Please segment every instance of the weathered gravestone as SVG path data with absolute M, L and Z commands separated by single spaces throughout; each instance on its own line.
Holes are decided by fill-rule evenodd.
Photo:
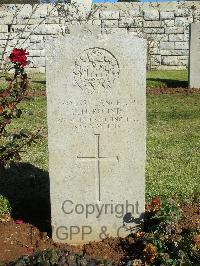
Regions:
M 200 23 L 192 23 L 190 27 L 190 54 L 189 73 L 189 84 L 190 88 L 200 88 Z
M 144 40 L 128 35 L 71 36 L 69 36 L 49 41 L 46 46 L 48 117 L 49 168 L 50 176 L 53 240 L 61 242 L 68 242 L 74 244 L 86 243 L 92 240 L 100 240 L 108 236 L 124 236 L 130 233 L 127 229 L 141 222 L 145 201 L 145 133 L 146 129 L 145 114 L 146 104 L 145 97 L 146 45 Z

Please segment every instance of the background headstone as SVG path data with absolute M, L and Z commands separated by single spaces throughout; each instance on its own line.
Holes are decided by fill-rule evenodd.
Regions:
M 190 51 L 189 74 L 189 84 L 190 88 L 200 88 L 200 23 L 192 23 L 190 27 Z
M 108 236 L 124 236 L 131 232 L 126 230 L 141 221 L 145 206 L 145 169 L 146 101 L 146 45 L 145 41 L 134 36 L 126 35 L 69 36 L 49 41 L 46 46 L 48 117 L 49 168 L 50 174 L 51 200 L 53 237 L 55 241 L 77 244 L 85 243 L 94 240 L 100 240 Z

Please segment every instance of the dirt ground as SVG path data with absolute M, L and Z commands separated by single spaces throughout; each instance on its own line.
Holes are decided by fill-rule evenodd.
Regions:
M 173 94 L 180 93 L 188 95 L 189 94 L 196 93 L 200 93 L 200 89 L 195 89 L 185 88 L 179 87 L 181 88 L 173 88 L 163 87 L 160 87 L 156 88 L 147 88 L 146 93 L 151 95 L 168 94 Z M 46 96 L 46 90 L 31 90 L 33 91 L 29 91 L 27 94 L 28 97 L 35 97 Z
M 200 93 L 200 89 L 195 89 L 185 88 L 179 87 L 181 88 L 173 88 L 163 87 L 160 87 L 156 88 L 147 88 L 146 93 L 151 95 L 168 94 L 175 94 L 180 93 L 188 95 L 189 94 L 196 93 Z
M 22 223 L 18 221 L 11 220 L 8 222 L 0 222 L 0 264 L 9 262 L 14 260 L 18 258 L 23 255 L 30 255 L 34 252 L 40 250 L 44 250 L 52 248 L 65 248 L 71 251 L 76 252 L 82 252 L 84 254 L 96 259 L 107 259 L 113 261 L 119 266 L 119 263 L 131 258 L 136 255 L 137 252 L 141 252 L 135 244 L 133 239 L 130 234 L 130 236 L 124 239 L 116 238 L 109 238 L 99 242 L 92 242 L 81 247 L 77 246 L 71 246 L 67 244 L 62 244 L 54 243 L 52 239 L 48 236 L 46 232 L 42 232 L 36 227 L 31 224 L 27 223 Z M 182 213 L 182 218 L 180 222 L 182 229 L 195 228 L 199 227 L 200 217 L 200 204 L 194 203 L 187 203 L 181 207 Z

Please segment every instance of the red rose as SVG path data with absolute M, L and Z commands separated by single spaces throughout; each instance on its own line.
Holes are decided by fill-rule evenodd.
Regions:
M 151 205 L 155 207 L 160 208 L 161 204 L 161 201 L 159 197 L 153 197 L 151 203 Z
M 0 105 L 0 114 L 2 114 L 4 110 L 3 106 Z
M 20 63 L 23 67 L 27 65 L 27 56 L 29 53 L 25 50 L 27 49 L 22 49 L 14 48 L 12 52 L 9 57 L 10 61 L 14 63 Z

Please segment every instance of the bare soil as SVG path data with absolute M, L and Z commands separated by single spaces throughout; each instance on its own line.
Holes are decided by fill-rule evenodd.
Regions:
M 179 87 L 175 88 L 165 87 L 159 87 L 157 88 L 147 88 L 146 92 L 148 92 L 146 93 L 152 95 L 169 94 L 175 94 L 179 93 L 187 95 L 189 94 L 196 93 L 200 93 L 200 89 L 189 88 L 185 87 Z
M 200 89 L 192 89 L 185 87 L 175 88 L 163 87 L 160 87 L 156 88 L 147 88 L 146 93 L 152 95 L 169 94 L 175 94 L 179 93 L 188 95 L 189 94 L 196 93 L 200 93 Z M 27 93 L 27 97 L 35 97 L 46 96 L 46 90 L 32 90 Z
M 47 232 L 42 232 L 35 226 L 29 223 L 18 224 L 13 219 L 8 222 L 0 222 L 0 264 L 5 263 L 16 260 L 18 258 L 23 255 L 30 255 L 36 251 L 40 251 L 53 248 L 66 248 L 73 252 L 83 252 L 84 254 L 96 259 L 107 259 L 113 261 L 118 265 L 123 261 L 126 261 L 127 258 L 131 258 L 142 251 L 139 247 L 135 245 L 133 238 L 130 236 L 124 239 L 116 238 L 108 238 L 102 241 L 98 242 L 92 242 L 81 247 L 79 246 L 71 246 L 67 244 L 60 244 L 56 243 L 48 236 Z M 200 203 L 190 203 L 185 204 L 181 207 L 182 213 L 182 218 L 180 222 L 182 229 L 194 229 L 198 227 L 200 223 Z

